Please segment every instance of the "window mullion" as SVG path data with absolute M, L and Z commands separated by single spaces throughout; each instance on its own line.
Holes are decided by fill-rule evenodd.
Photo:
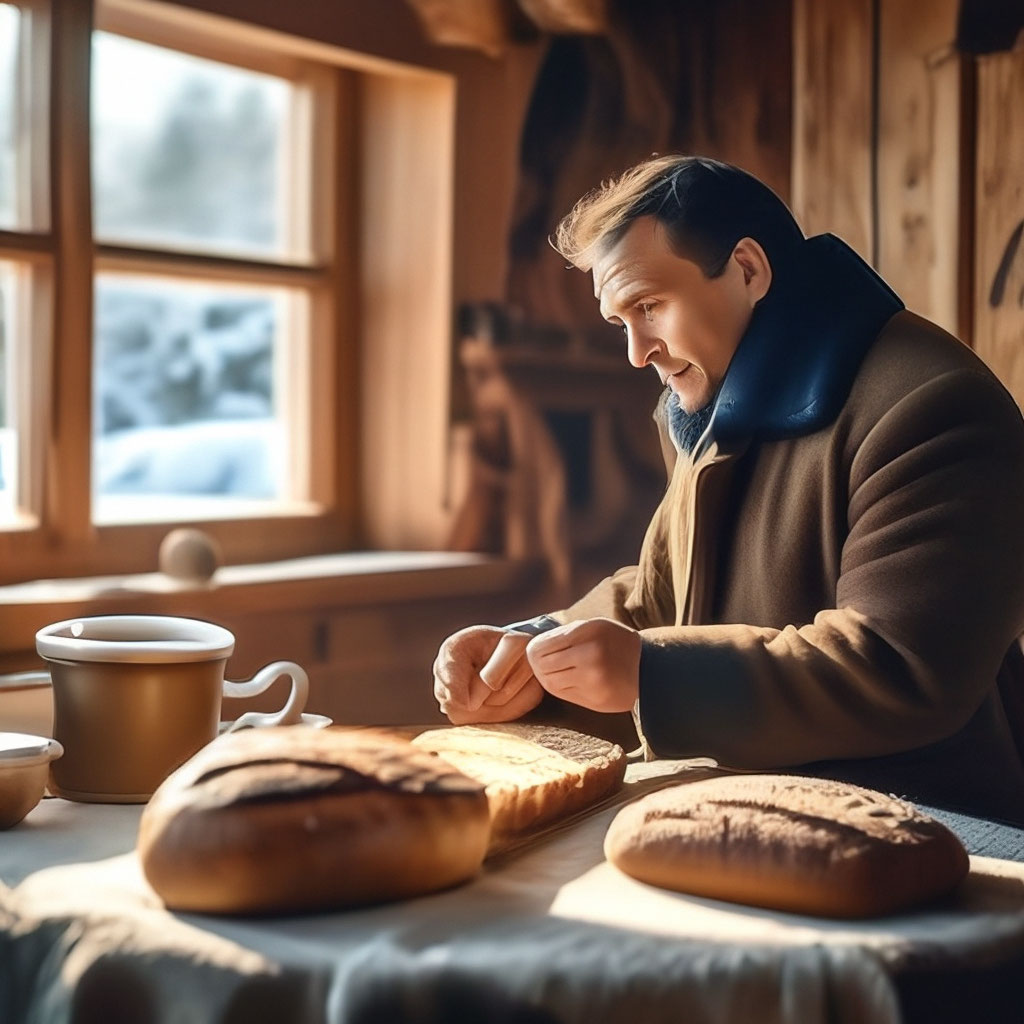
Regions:
M 314 320 L 312 355 L 318 387 L 313 391 L 311 405 L 311 436 L 329 436 L 334 442 L 312 465 L 313 479 L 311 497 L 326 504 L 334 504 L 346 532 L 354 541 L 359 513 L 358 474 L 358 451 L 360 422 L 359 359 L 361 320 L 359 265 L 354 254 L 360 252 L 360 202 L 359 179 L 355 169 L 360 158 L 359 142 L 358 89 L 356 76 L 347 69 L 336 69 L 334 81 L 334 103 L 335 129 L 330 140 L 331 152 L 321 165 L 321 176 L 314 176 L 314 196 L 321 209 L 331 210 L 328 239 L 322 243 L 330 255 L 331 275 L 330 289 L 321 297 L 322 311 Z
M 53 0 L 51 30 L 51 130 L 50 134 L 52 217 L 55 245 L 54 303 L 54 357 L 52 361 L 49 447 L 43 500 L 44 522 L 59 544 L 77 548 L 93 538 L 90 509 L 93 319 L 93 264 L 89 133 L 91 37 L 94 13 L 92 0 Z
M 47 234 L 36 232 L 19 232 L 0 230 L 0 259 L 9 258 L 30 263 L 49 262 L 52 247 L 52 238 Z
M 94 250 L 97 269 L 114 272 L 141 273 L 238 282 L 276 287 L 319 287 L 328 279 L 325 267 L 272 262 L 268 260 L 253 260 L 193 252 L 182 252 L 106 243 L 98 243 Z

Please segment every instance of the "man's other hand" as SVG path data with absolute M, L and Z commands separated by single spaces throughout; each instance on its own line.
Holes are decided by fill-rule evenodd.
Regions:
M 571 623 L 532 638 L 527 646 L 527 658 L 535 676 L 544 690 L 559 698 L 598 712 L 631 711 L 637 699 L 639 688 L 639 670 L 642 641 L 638 631 L 609 618 L 592 618 Z
M 544 693 L 525 654 L 531 636 L 490 626 L 470 626 L 448 637 L 441 646 L 433 666 L 434 694 L 442 711 L 455 725 L 509 721 L 521 717 L 540 703 Z

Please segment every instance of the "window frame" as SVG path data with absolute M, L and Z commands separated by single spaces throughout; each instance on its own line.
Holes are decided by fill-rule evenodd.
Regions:
M 301 422 L 294 429 L 296 463 L 309 473 L 297 483 L 310 499 L 241 518 L 202 518 L 186 521 L 208 533 L 220 545 L 226 563 L 257 562 L 348 549 L 355 540 L 358 412 L 358 370 L 353 319 L 339 315 L 355 308 L 355 275 L 348 254 L 357 251 L 353 154 L 357 152 L 355 72 L 242 40 L 203 21 L 201 28 L 174 11 L 140 0 L 14 0 L 33 19 L 34 73 L 47 83 L 50 104 L 34 103 L 35 131 L 49 142 L 48 172 L 40 172 L 40 154 L 33 153 L 37 175 L 46 174 L 51 186 L 48 230 L 0 232 L 0 256 L 29 267 L 33 273 L 31 389 L 30 455 L 20 461 L 28 475 L 21 481 L 36 516 L 29 521 L 0 528 L 0 561 L 4 583 L 37 578 L 153 571 L 160 540 L 183 520 L 110 525 L 92 523 L 91 501 L 93 293 L 96 274 L 110 271 L 299 288 L 308 296 L 309 332 L 296 375 L 307 383 L 288 403 Z M 298 111 L 312 144 L 308 194 L 293 197 L 310 208 L 309 260 L 279 261 L 184 252 L 176 249 L 98 242 L 92 232 L 89 134 L 92 30 L 102 30 L 285 78 L 300 84 L 305 109 Z

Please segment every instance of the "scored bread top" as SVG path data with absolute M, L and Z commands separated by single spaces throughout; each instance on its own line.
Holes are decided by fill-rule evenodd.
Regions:
M 904 800 L 853 785 L 814 778 L 772 775 L 742 775 L 701 780 L 651 793 L 619 811 L 605 837 L 605 854 L 614 865 L 640 881 L 696 895 L 798 912 L 843 917 L 862 917 L 890 913 L 949 893 L 969 871 L 969 857 L 954 833 Z
M 606 740 L 558 727 L 514 723 L 480 726 L 462 726 L 429 730 L 412 739 L 415 745 L 431 751 L 486 787 L 494 834 L 519 833 L 583 809 L 618 788 L 624 776 L 626 759 L 622 748 Z
M 905 801 L 854 785 L 822 779 L 774 775 L 743 775 L 703 780 L 654 793 L 635 805 L 635 812 L 648 827 L 659 821 L 674 821 L 695 840 L 722 841 L 723 822 L 731 822 L 733 836 L 763 834 L 766 839 L 779 830 L 803 836 L 805 854 L 816 847 L 830 856 L 848 856 L 853 847 L 878 844 L 911 845 L 931 840 L 946 828 Z M 841 846 L 833 841 L 841 837 Z
M 317 793 L 345 794 L 381 790 L 411 794 L 457 795 L 479 793 L 483 786 L 434 756 L 402 739 L 372 730 L 311 729 L 302 725 L 248 730 L 222 735 L 183 765 L 160 788 L 189 792 L 189 799 L 196 805 L 212 807 L 259 801 L 293 799 Z
M 217 913 L 265 913 L 349 907 L 421 895 L 468 880 L 480 869 L 489 839 L 489 805 L 482 786 L 406 740 L 368 730 L 314 730 L 305 725 L 251 730 L 222 736 L 202 750 L 160 785 L 140 817 L 137 847 L 145 878 L 170 909 Z

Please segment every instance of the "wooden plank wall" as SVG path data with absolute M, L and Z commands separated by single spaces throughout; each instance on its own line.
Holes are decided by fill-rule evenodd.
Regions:
M 876 5 L 878 61 L 876 172 L 876 265 L 883 277 L 896 289 L 908 307 L 956 334 L 962 326 L 959 288 L 961 221 L 960 187 L 961 165 L 961 77 L 964 63 L 953 47 L 959 0 L 932 0 L 927 4 L 908 3 L 904 0 L 882 0 Z
M 995 370 L 1020 404 L 1024 406 L 1024 207 L 1024 48 L 1018 45 L 1017 50 L 978 58 L 978 89 L 976 208 L 974 283 L 975 291 L 974 346 L 979 355 Z
M 927 5 L 895 0 L 794 0 L 793 208 L 807 234 L 834 231 L 870 260 L 913 310 L 942 325 L 974 347 L 1024 406 L 1024 40 L 1011 52 L 979 57 L 959 54 L 954 45 L 959 0 L 935 0 Z
M 872 80 L 872 0 L 836 0 L 828 4 L 815 0 L 794 0 L 794 89 L 793 154 L 791 176 L 793 210 L 807 235 L 830 231 L 840 236 L 868 261 L 873 258 L 872 157 L 873 145 Z

